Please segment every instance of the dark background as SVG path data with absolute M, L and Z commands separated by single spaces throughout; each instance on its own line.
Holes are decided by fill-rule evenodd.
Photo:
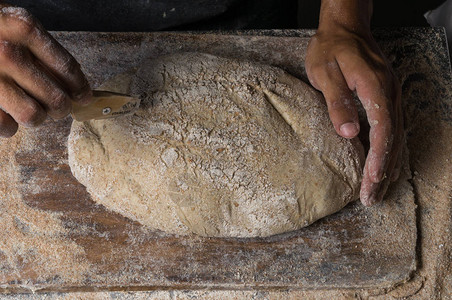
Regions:
M 320 0 L 88 0 L 9 0 L 8 3 L 26 8 L 41 21 L 47 30 L 102 31 L 145 31 L 168 30 L 202 30 L 259 29 L 298 28 L 316 28 L 318 24 L 318 16 L 320 4 Z M 433 9 L 440 5 L 445 0 L 403 1 L 375 0 L 372 27 L 390 27 L 429 26 L 422 15 L 427 11 Z
M 373 3 L 374 11 L 373 9 L 372 27 L 410 27 L 429 26 L 423 15 L 428 11 L 434 9 L 442 4 L 445 0 L 404 1 L 394 0 L 390 1 L 386 0 L 374 0 Z M 318 13 L 320 6 L 320 0 L 298 0 L 298 22 L 299 28 L 317 28 L 318 24 Z

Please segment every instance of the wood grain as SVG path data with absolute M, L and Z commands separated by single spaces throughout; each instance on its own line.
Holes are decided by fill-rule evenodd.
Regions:
M 300 289 L 387 287 L 408 279 L 415 266 L 416 228 L 414 198 L 406 176 L 392 187 L 384 204 L 367 209 L 358 203 L 352 203 L 335 215 L 325 218 L 302 230 L 267 238 L 240 239 L 208 238 L 193 236 L 184 237 L 155 232 L 94 203 L 81 184 L 73 177 L 67 164 L 67 138 L 72 120 L 67 118 L 59 121 L 48 121 L 38 129 L 21 130 L 17 150 L 5 154 L 19 175 L 11 185 L 20 195 L 20 201 L 33 210 L 56 214 L 65 228 L 61 241 L 78 245 L 84 251 L 80 259 L 89 266 L 88 270 L 73 266 L 74 280 L 70 280 L 43 267 L 38 270 L 32 261 L 18 271 L 1 273 L 3 292 L 31 291 L 109 290 L 192 289 L 205 288 L 246 289 L 250 288 L 277 289 L 295 288 Z M 119 34 L 81 33 L 57 33 L 56 36 L 80 61 L 94 86 L 111 76 L 138 64 L 143 57 L 178 51 L 196 50 L 216 54 L 248 58 L 280 66 L 303 78 L 304 51 L 307 44 L 307 37 L 291 37 L 181 34 L 175 33 Z M 0 254 L 0 267 L 6 264 L 6 257 Z M 26 147 L 21 147 L 19 143 L 26 143 Z

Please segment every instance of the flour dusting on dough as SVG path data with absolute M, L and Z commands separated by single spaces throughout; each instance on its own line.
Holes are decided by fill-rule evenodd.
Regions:
M 236 237 L 267 236 L 298 229 L 339 210 L 358 195 L 363 163 L 362 147 L 357 139 L 350 141 L 337 136 L 329 121 L 326 107 L 320 95 L 306 84 L 277 68 L 260 64 L 217 57 L 205 54 L 185 53 L 148 60 L 132 76 L 130 92 L 142 97 L 142 106 L 136 114 L 126 117 L 82 123 L 74 121 L 69 140 L 69 162 L 73 173 L 99 203 L 145 225 L 171 233 L 186 234 L 192 232 L 207 236 L 232 236 Z M 114 79 L 106 85 L 115 86 Z

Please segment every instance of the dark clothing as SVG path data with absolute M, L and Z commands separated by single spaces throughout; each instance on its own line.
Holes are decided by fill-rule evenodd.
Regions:
M 146 31 L 169 30 L 204 30 L 265 29 L 306 28 L 317 28 L 320 5 L 321 0 L 9 0 L 8 3 L 28 9 L 48 30 L 91 31 Z M 427 11 L 433 9 L 440 5 L 445 0 L 415 1 L 408 1 L 379 0 L 374 2 L 374 12 L 372 20 L 372 27 L 429 26 L 422 15 Z
M 119 0 L 9 0 L 10 4 L 26 8 L 49 30 L 92 31 L 142 31 L 175 30 L 254 29 L 289 28 L 297 28 L 297 0 Z
M 400 27 L 423 26 L 429 26 L 424 16 L 426 12 L 435 8 L 446 0 L 429 0 L 427 1 L 423 0 L 405 1 L 383 0 L 373 0 L 373 8 L 372 27 Z

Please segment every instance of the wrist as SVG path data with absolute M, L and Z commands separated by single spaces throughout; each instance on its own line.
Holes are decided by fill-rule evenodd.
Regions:
M 370 33 L 370 23 L 372 12 L 372 0 L 322 0 L 320 14 L 318 31 L 323 32 L 327 32 L 343 30 L 359 34 L 360 35 L 366 35 Z

